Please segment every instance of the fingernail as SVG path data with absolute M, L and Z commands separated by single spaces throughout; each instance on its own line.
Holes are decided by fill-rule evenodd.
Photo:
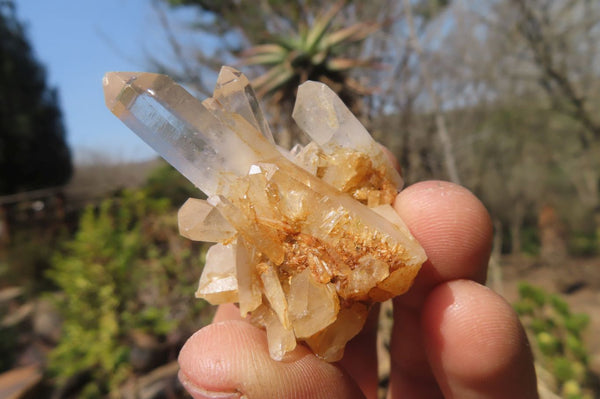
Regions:
M 244 399 L 247 398 L 239 392 L 219 392 L 209 391 L 197 386 L 191 382 L 187 376 L 179 370 L 178 375 L 179 380 L 184 387 L 188 392 L 194 399 Z

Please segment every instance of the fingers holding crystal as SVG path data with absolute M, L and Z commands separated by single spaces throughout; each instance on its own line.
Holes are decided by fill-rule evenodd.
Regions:
M 238 302 L 239 309 L 227 304 L 218 311 L 216 319 L 225 321 L 206 327 L 191 338 L 180 353 L 181 380 L 194 397 L 286 397 L 341 398 L 362 396 L 350 375 L 371 395 L 375 378 L 362 376 L 348 366 L 349 375 L 331 363 L 341 359 L 347 342 L 357 335 L 366 322 L 370 305 L 409 291 L 394 301 L 396 323 L 392 336 L 392 393 L 400 387 L 404 394 L 419 396 L 438 394 L 433 371 L 440 382 L 444 370 L 429 365 L 436 361 L 434 340 L 430 337 L 432 305 L 426 305 L 425 324 L 420 324 L 424 304 L 429 296 L 458 279 L 484 280 L 491 243 L 491 223 L 484 206 L 468 191 L 451 183 L 429 182 L 414 185 L 395 197 L 403 182 L 392 161 L 335 94 L 323 84 L 308 81 L 299 89 L 293 117 L 314 142 L 289 153 L 277 147 L 247 79 L 240 72 L 224 67 L 213 96 L 201 103 L 166 76 L 146 73 L 108 73 L 104 80 L 107 106 L 209 197 L 208 201 L 190 200 L 179 213 L 181 233 L 190 239 L 217 242 L 208 253 L 197 295 L 214 303 Z M 349 355 L 359 361 L 369 358 L 351 345 Z M 373 341 L 369 327 L 357 341 L 366 334 L 370 349 Z M 240 321 L 243 316 L 253 324 Z

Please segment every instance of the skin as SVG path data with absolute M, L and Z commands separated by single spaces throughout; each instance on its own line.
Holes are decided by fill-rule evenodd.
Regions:
M 515 313 L 505 300 L 484 286 L 492 239 L 492 228 L 489 215 L 480 201 L 464 188 L 447 182 L 431 181 L 415 184 L 402 191 L 395 200 L 394 207 L 424 248 L 428 258 L 409 293 L 394 299 L 394 326 L 391 342 L 391 365 L 389 398 L 462 398 L 538 398 L 532 355 L 525 333 Z M 302 344 L 281 363 L 269 358 L 265 332 L 240 319 L 239 312 L 232 304 L 220 307 L 212 324 L 202 329 L 190 338 L 180 352 L 180 379 L 193 398 L 376 398 L 377 382 L 377 361 L 375 348 L 376 314 L 371 317 L 365 329 L 348 344 L 343 361 L 332 365 L 318 359 Z

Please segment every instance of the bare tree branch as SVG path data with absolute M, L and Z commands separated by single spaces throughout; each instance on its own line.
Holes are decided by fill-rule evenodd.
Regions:
M 173 31 L 167 15 L 164 9 L 154 3 L 154 8 L 159 20 L 160 25 L 165 34 L 166 39 L 175 57 L 176 62 L 182 70 L 181 76 L 175 76 L 180 80 L 184 80 L 188 84 L 192 85 L 196 90 L 204 95 L 210 95 L 213 91 L 203 82 L 202 75 L 198 69 L 193 67 L 189 62 L 190 58 L 189 54 L 186 54 L 178 39 Z M 209 57 L 205 56 L 199 48 L 197 57 L 204 61 L 209 61 Z M 159 60 L 152 60 L 160 68 L 165 69 L 166 67 Z M 175 75 L 171 70 L 169 75 Z
M 416 53 L 421 61 L 420 66 L 422 76 L 428 93 L 432 101 L 436 127 L 438 137 L 442 146 L 444 157 L 445 166 L 450 180 L 455 183 L 460 184 L 460 180 L 455 158 L 452 147 L 452 142 L 448 132 L 445 118 L 441 108 L 441 101 L 439 96 L 433 87 L 433 83 L 427 63 L 423 56 L 423 50 L 417 36 L 414 21 L 410 0 L 403 0 L 405 14 L 409 28 L 409 39 L 410 45 Z
M 587 97 L 576 89 L 565 68 L 561 68 L 557 63 L 551 40 L 545 32 L 552 22 L 548 15 L 540 15 L 532 9 L 529 2 L 525 0 L 512 0 L 522 15 L 518 28 L 533 54 L 534 61 L 543 74 L 541 81 L 543 89 L 551 96 L 555 98 L 557 94 L 566 98 L 571 107 L 564 111 L 582 124 L 592 135 L 596 140 L 600 139 L 600 123 L 594 120 L 589 110 Z M 584 147 L 588 147 L 590 143 L 586 135 L 580 133 L 579 138 Z M 555 87 L 558 93 L 554 92 Z

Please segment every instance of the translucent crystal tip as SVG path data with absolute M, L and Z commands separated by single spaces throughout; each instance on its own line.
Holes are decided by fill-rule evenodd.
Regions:
M 135 79 L 139 74 L 138 72 L 107 72 L 104 76 L 102 81 L 105 97 L 105 101 L 106 105 L 112 112 L 117 101 L 119 95 L 122 90 L 127 83 Z
M 225 84 L 229 83 L 235 80 L 241 79 L 245 83 L 247 82 L 247 78 L 239 71 L 231 67 L 227 66 L 222 66 L 220 70 L 219 77 L 219 81 L 217 82 L 217 86 L 221 86 Z

